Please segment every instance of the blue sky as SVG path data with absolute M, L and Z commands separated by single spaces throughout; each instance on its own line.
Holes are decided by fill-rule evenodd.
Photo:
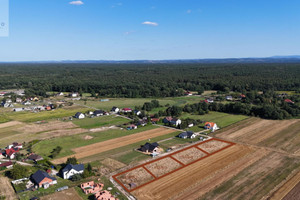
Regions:
M 237 57 L 261 57 L 277 55 L 300 55 L 300 0 L 294 0 L 83 0 L 70 4 L 73 0 L 10 0 L 9 13 L 9 37 L 0 37 L 0 61 L 29 61 L 52 60 L 127 60 L 148 59 L 152 60 L 169 59 L 222 58 Z

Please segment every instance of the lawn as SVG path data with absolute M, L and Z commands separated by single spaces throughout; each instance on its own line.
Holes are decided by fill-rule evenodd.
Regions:
M 217 112 L 210 111 L 208 114 L 202 115 L 194 115 L 187 113 L 185 113 L 181 115 L 181 118 L 186 118 L 199 119 L 205 121 L 215 122 L 221 128 L 223 128 L 230 125 L 243 120 L 249 118 L 248 116 L 240 115 L 229 114 L 225 113 Z
M 78 119 L 73 120 L 73 122 L 74 124 L 79 126 L 79 127 L 88 129 L 93 128 L 104 126 L 110 126 L 115 125 L 117 126 L 126 123 L 131 122 L 128 119 L 112 115 L 108 116 L 103 116 L 91 118 L 87 118 L 78 120 Z
M 66 156 L 71 155 L 74 153 L 71 149 L 96 143 L 120 137 L 127 135 L 152 129 L 157 128 L 157 127 L 152 125 L 148 125 L 148 126 L 138 128 L 138 129 L 127 131 L 129 130 L 111 129 L 110 129 L 106 131 L 91 133 L 84 133 L 76 135 L 62 137 L 45 140 L 41 141 L 33 146 L 33 151 L 38 154 L 45 157 L 49 157 L 52 150 L 58 146 L 62 146 L 62 150 L 57 158 Z M 93 138 L 89 140 L 83 139 L 87 135 L 92 136 Z
M 36 113 L 31 112 L 27 111 L 23 112 L 10 112 L 5 114 L 5 116 L 0 118 L 0 122 L 1 120 L 1 118 L 18 121 L 25 122 L 33 122 L 45 120 L 60 118 L 74 116 L 76 112 L 85 112 L 91 109 L 86 108 L 81 108 L 77 106 L 73 106 L 75 107 L 65 108 L 67 109 L 63 108 L 50 111 L 44 111 Z
M 113 106 L 115 106 L 121 108 L 129 107 L 133 109 L 136 106 L 141 106 L 146 102 L 150 102 L 150 101 L 155 99 L 159 101 L 161 106 L 165 106 L 166 104 L 180 106 L 184 105 L 188 103 L 196 103 L 203 99 L 203 98 L 196 96 L 186 96 L 182 97 L 177 97 L 157 98 L 113 98 L 106 102 L 100 102 L 100 99 L 93 100 L 89 100 L 85 102 L 84 100 L 76 101 L 74 101 L 74 103 L 87 106 L 92 107 L 99 109 L 104 109 L 102 110 L 110 111 Z

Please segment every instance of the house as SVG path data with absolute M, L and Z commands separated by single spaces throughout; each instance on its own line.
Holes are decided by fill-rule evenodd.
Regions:
M 51 185 L 57 184 L 57 179 L 53 177 L 52 177 L 47 173 L 44 171 L 38 170 L 37 172 L 32 175 L 31 176 L 32 182 L 39 188 L 43 187 L 43 188 L 47 189 Z
M 181 124 L 181 120 L 176 118 L 169 117 L 165 117 L 163 120 L 163 123 L 167 124 L 168 122 L 170 126 L 171 125 L 177 126 Z
M 192 96 L 193 94 L 189 91 L 185 91 L 184 95 L 188 96 Z
M 11 99 L 6 99 L 5 103 L 10 103 L 8 104 L 12 103 L 12 100 Z
M 85 194 L 94 194 L 101 191 L 103 189 L 104 185 L 105 184 L 97 183 L 93 182 L 95 181 L 91 181 L 89 182 L 88 182 L 81 184 L 81 188 Z
M 285 99 L 284 102 L 291 104 L 295 104 L 294 103 L 293 101 L 289 99 Z
M 68 163 L 66 167 L 62 169 L 62 175 L 64 179 L 68 179 L 72 178 L 73 175 L 78 174 L 82 174 L 84 171 L 84 165 L 82 164 L 75 165 L 69 164 Z
M 195 124 L 191 123 L 189 124 L 188 125 L 189 129 L 190 128 L 194 126 L 194 125 Z
M 117 113 L 121 110 L 117 107 L 113 107 L 111 110 L 111 112 L 116 113 Z
M 179 138 L 183 138 L 184 139 L 188 138 L 192 139 L 196 137 L 196 134 L 194 132 L 190 131 L 185 131 L 187 132 L 183 132 L 178 135 Z
M 214 131 L 219 129 L 216 123 L 210 122 L 206 122 L 204 126 L 205 129 L 209 129 L 213 131 L 214 133 Z
M 110 100 L 108 99 L 101 99 L 100 102 L 108 102 Z
M 13 142 L 12 144 L 7 146 L 6 149 L 16 148 L 21 149 L 23 148 L 23 145 L 21 143 Z
M 35 162 L 42 160 L 44 159 L 39 155 L 32 153 L 27 157 L 27 158 L 34 161 Z
M 71 97 L 78 97 L 78 93 L 72 93 L 68 95 Z
M 62 96 L 65 94 L 62 92 L 61 92 L 57 95 Z
M 13 111 L 15 112 L 19 112 L 24 111 L 24 108 L 14 108 Z
M 119 200 L 115 198 L 109 191 L 105 190 L 98 192 L 95 194 L 95 200 Z
M 14 107 L 14 105 L 10 103 L 1 103 L 2 106 L 6 108 L 13 107 Z
M 103 116 L 105 112 L 101 110 L 98 110 L 94 111 L 93 115 L 97 117 L 99 116 Z
M 11 149 L 6 149 L 5 152 L 5 156 L 10 159 L 14 159 L 15 158 L 15 154 L 20 151 L 19 150 L 18 148 L 9 148 Z
M 139 120 L 136 125 L 139 126 L 143 126 L 147 125 L 148 122 L 147 119 L 141 119 L 143 120 Z
M 13 167 L 13 163 L 10 161 L 8 162 L 0 163 L 0 168 L 4 167 L 7 168 L 12 168 Z
M 21 103 L 22 101 L 22 99 L 20 98 L 16 98 L 16 103 Z
M 74 117 L 80 119 L 84 119 L 85 117 L 85 115 L 83 113 L 79 112 L 77 112 Z
M 137 110 L 134 110 L 134 114 L 138 116 L 142 114 L 141 111 Z
M 246 95 L 242 94 L 240 95 L 240 99 L 245 99 L 246 97 Z
M 209 103 L 213 103 L 215 101 L 213 99 L 209 98 L 205 100 L 207 101 L 205 102 Z
M 157 124 L 158 123 L 160 119 L 158 118 L 151 118 L 151 122 L 154 124 Z
M 156 153 L 158 152 L 158 148 L 159 144 L 155 142 L 150 144 L 150 143 L 147 142 L 145 145 L 141 145 L 141 147 L 137 150 L 139 150 L 145 153 Z
M 23 105 L 31 105 L 31 102 L 30 101 L 27 101 L 23 102 Z
M 132 124 L 128 126 L 127 129 L 128 130 L 138 129 L 136 128 L 138 127 L 134 124 Z
M 123 107 L 122 112 L 127 113 L 132 112 L 132 109 L 130 108 L 124 108 Z
M 233 99 L 233 97 L 231 96 L 226 96 L 226 100 L 228 101 L 232 101 Z

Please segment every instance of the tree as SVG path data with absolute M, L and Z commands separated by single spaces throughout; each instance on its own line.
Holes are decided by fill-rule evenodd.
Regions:
M 78 162 L 76 157 L 69 157 L 66 162 L 66 164 L 69 164 L 76 165 Z
M 61 146 L 57 146 L 57 147 L 52 150 L 54 151 L 52 151 L 50 156 L 53 158 L 54 158 L 59 154 L 62 149 L 62 147 Z
M 92 173 L 90 172 L 92 172 L 92 167 L 90 163 L 88 163 L 87 168 L 88 172 Z
M 21 165 L 17 164 L 16 163 L 13 167 L 13 168 L 10 172 L 10 176 L 14 179 L 20 179 L 28 176 L 28 172 L 29 170 L 25 167 Z

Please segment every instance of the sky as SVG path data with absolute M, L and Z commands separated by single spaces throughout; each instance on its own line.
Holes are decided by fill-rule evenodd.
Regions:
M 79 1 L 67 0 L 9 0 L 9 37 L 0 37 L 0 61 L 39 61 L 62 60 L 153 60 L 176 59 L 227 58 L 254 57 L 266 57 L 278 55 L 300 55 L 300 0 L 294 0 L 83 0 Z

